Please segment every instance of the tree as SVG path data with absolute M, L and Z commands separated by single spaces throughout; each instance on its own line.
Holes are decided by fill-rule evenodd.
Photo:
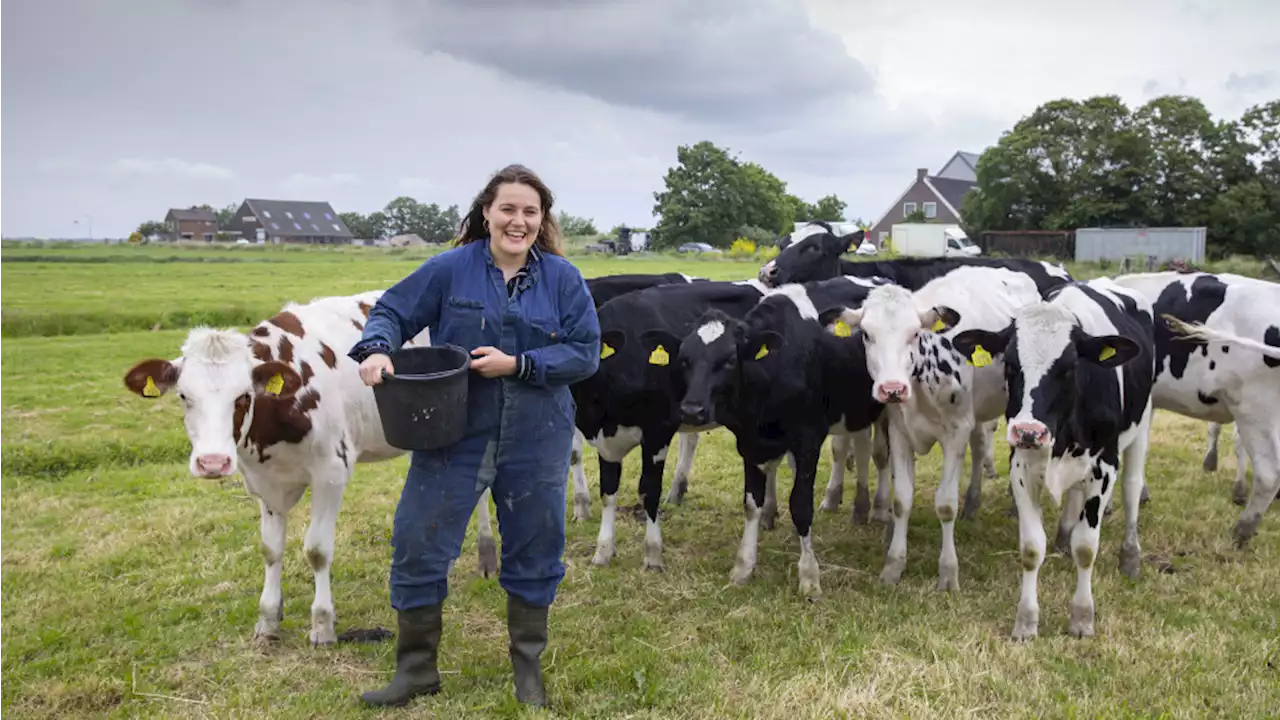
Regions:
M 903 218 L 903 223 L 927 223 L 928 219 L 922 209 L 917 209 L 907 214 Z
M 816 220 L 832 222 L 842 222 L 844 219 L 844 212 L 847 206 L 846 203 L 833 194 L 820 198 L 813 207 L 814 215 L 811 219 Z
M 163 236 L 167 235 L 169 231 L 168 227 L 162 221 L 145 221 L 138 226 L 136 232 L 145 237 L 149 237 L 158 235 Z
M 428 230 L 432 218 L 427 206 L 409 196 L 399 196 L 388 203 L 383 212 L 386 217 L 385 231 L 388 235 L 417 234 L 425 240 L 430 234 Z
M 376 211 L 367 215 L 356 212 L 350 212 L 338 213 L 343 222 L 352 233 L 355 238 L 362 239 L 376 239 L 386 236 L 387 216 L 381 211 Z
M 654 241 L 656 248 L 672 248 L 687 242 L 699 241 L 726 248 L 732 243 L 737 229 L 745 225 L 753 225 L 775 232 L 789 231 L 794 219 L 793 209 L 787 199 L 784 183 L 754 163 L 742 163 L 709 141 L 702 141 L 693 145 L 677 147 L 677 165 L 669 169 L 664 178 L 665 190 L 654 193 L 655 202 L 654 211 L 661 219 L 656 229 Z
M 594 225 L 592 219 L 577 217 L 562 211 L 557 215 L 557 220 L 563 234 L 567 236 L 595 235 L 599 232 Z

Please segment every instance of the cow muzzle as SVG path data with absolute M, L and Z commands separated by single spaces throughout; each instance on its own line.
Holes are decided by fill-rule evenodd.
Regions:
M 200 476 L 207 478 L 223 477 L 231 474 L 233 465 L 231 456 L 221 454 L 206 454 L 196 457 L 195 468 Z
M 778 271 L 774 261 L 770 260 L 759 270 L 758 278 L 761 282 L 769 286 L 773 286 L 777 277 Z
M 897 404 L 905 402 L 910 399 L 910 391 L 909 387 L 906 383 L 898 381 L 887 381 L 878 384 L 875 389 L 875 399 L 882 404 Z
M 1009 427 L 1007 441 L 1016 448 L 1034 450 L 1051 446 L 1053 438 L 1047 427 L 1041 423 L 1033 421 L 1013 422 Z
M 681 422 L 686 425 L 699 426 L 709 424 L 710 416 L 710 412 L 705 404 L 696 402 L 684 402 L 679 407 Z

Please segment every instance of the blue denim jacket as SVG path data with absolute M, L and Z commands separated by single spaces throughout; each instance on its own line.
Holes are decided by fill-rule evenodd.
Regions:
M 498 430 L 518 433 L 527 440 L 536 440 L 555 432 L 572 432 L 575 407 L 568 385 L 590 377 L 598 368 L 600 348 L 599 320 L 588 287 L 577 268 L 563 258 L 531 249 L 527 276 L 518 280 L 518 287 L 509 297 L 502 271 L 494 265 L 488 241 L 483 239 L 433 256 L 408 276 L 387 290 L 371 310 L 360 341 L 349 351 L 358 360 L 369 348 L 383 344 L 394 350 L 429 326 L 433 345 L 453 344 L 467 351 L 490 345 L 533 366 L 523 379 L 515 376 L 487 379 L 469 372 L 467 435 Z

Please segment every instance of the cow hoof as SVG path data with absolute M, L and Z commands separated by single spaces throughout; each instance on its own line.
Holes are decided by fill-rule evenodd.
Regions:
M 275 645 L 280 642 L 279 628 L 262 628 L 260 622 L 258 627 L 255 628 L 251 641 L 254 646 L 261 647 L 265 647 Z
M 897 562 L 887 562 L 880 575 L 880 579 L 883 584 L 890 585 L 897 585 L 900 581 L 902 573 L 904 569 L 905 561 L 899 561 Z
M 855 506 L 851 516 L 851 523 L 855 525 L 868 525 L 870 516 L 869 515 L 869 508 L 859 508 Z
M 1233 532 L 1234 542 L 1237 549 L 1243 549 L 1247 547 L 1250 541 L 1257 531 L 1257 527 L 1259 523 L 1258 519 L 1247 520 L 1243 519 L 1236 522 Z
M 1024 608 L 1020 607 L 1017 612 L 1012 636 L 1015 641 L 1028 641 L 1038 636 L 1038 608 Z
M 599 567 L 603 567 L 608 566 L 615 552 L 613 547 L 600 547 L 592 559 L 592 565 Z
M 1084 606 L 1072 606 L 1069 628 L 1069 633 L 1074 637 L 1081 638 L 1094 636 L 1094 609 L 1091 604 Z
M 666 499 L 667 503 L 677 505 L 682 504 L 683 499 L 687 491 L 687 480 L 683 481 L 677 480 L 668 494 Z
M 1144 482 L 1144 484 L 1140 493 L 1139 506 L 1147 504 L 1150 500 L 1150 493 L 1149 488 Z
M 800 592 L 808 601 L 813 602 L 820 598 L 822 594 L 819 582 L 816 580 L 809 581 L 801 580 L 800 585 Z
M 1141 573 L 1141 567 L 1140 548 L 1126 544 L 1122 546 L 1120 557 L 1120 568 L 1122 573 L 1131 580 L 1139 580 Z
M 735 565 L 730 575 L 730 582 L 735 585 L 742 586 L 746 584 L 750 579 L 754 569 Z
M 819 510 L 826 512 L 834 512 L 838 510 L 841 503 L 841 499 L 834 499 L 828 494 L 819 505 Z
M 949 567 L 940 567 L 936 589 L 940 592 L 950 592 L 959 590 L 958 573 L 958 567 L 953 566 Z
M 1232 499 L 1234 504 L 1238 506 L 1246 506 L 1248 499 L 1248 488 L 1242 484 L 1238 484 L 1233 487 L 1233 494 Z
M 337 638 L 333 627 L 324 627 L 322 628 L 315 628 L 310 631 L 310 643 L 312 647 L 324 647 L 336 644 Z
M 492 537 L 487 537 L 478 539 L 479 565 L 479 571 L 482 577 L 487 578 L 495 577 L 498 573 L 499 569 L 495 541 Z
M 573 517 L 575 522 L 579 522 L 587 520 L 590 516 L 590 501 L 589 496 L 579 496 L 575 495 L 574 502 L 574 513 Z
M 966 499 L 961 508 L 960 517 L 963 520 L 972 520 L 976 518 L 981 506 L 981 501 L 977 500 L 973 502 L 970 502 Z
M 891 515 L 887 508 L 880 507 L 878 508 L 874 508 L 871 514 L 871 518 L 874 522 L 887 524 L 891 522 Z
M 659 563 L 655 564 L 648 562 L 644 563 L 644 569 L 649 572 L 661 573 L 665 572 L 665 568 L 663 564 Z
M 766 530 L 771 530 L 775 528 L 776 512 L 767 512 L 762 514 L 760 522 L 762 528 Z
M 1218 467 L 1218 455 L 1216 451 L 1210 451 L 1204 457 L 1202 465 L 1204 471 L 1211 472 L 1215 472 Z

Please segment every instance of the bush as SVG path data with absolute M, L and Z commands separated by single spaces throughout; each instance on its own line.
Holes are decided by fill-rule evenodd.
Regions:
M 759 250 L 756 257 L 762 262 L 767 262 L 777 257 L 780 253 L 780 249 L 775 244 L 770 244 Z
M 775 234 L 769 231 L 759 227 L 748 225 L 743 225 L 737 231 L 737 237 L 749 240 L 758 246 L 764 246 L 773 243 L 775 238 Z
M 731 258 L 742 259 L 753 258 L 756 254 L 757 246 L 755 242 L 745 237 L 740 237 L 733 242 L 727 256 Z

